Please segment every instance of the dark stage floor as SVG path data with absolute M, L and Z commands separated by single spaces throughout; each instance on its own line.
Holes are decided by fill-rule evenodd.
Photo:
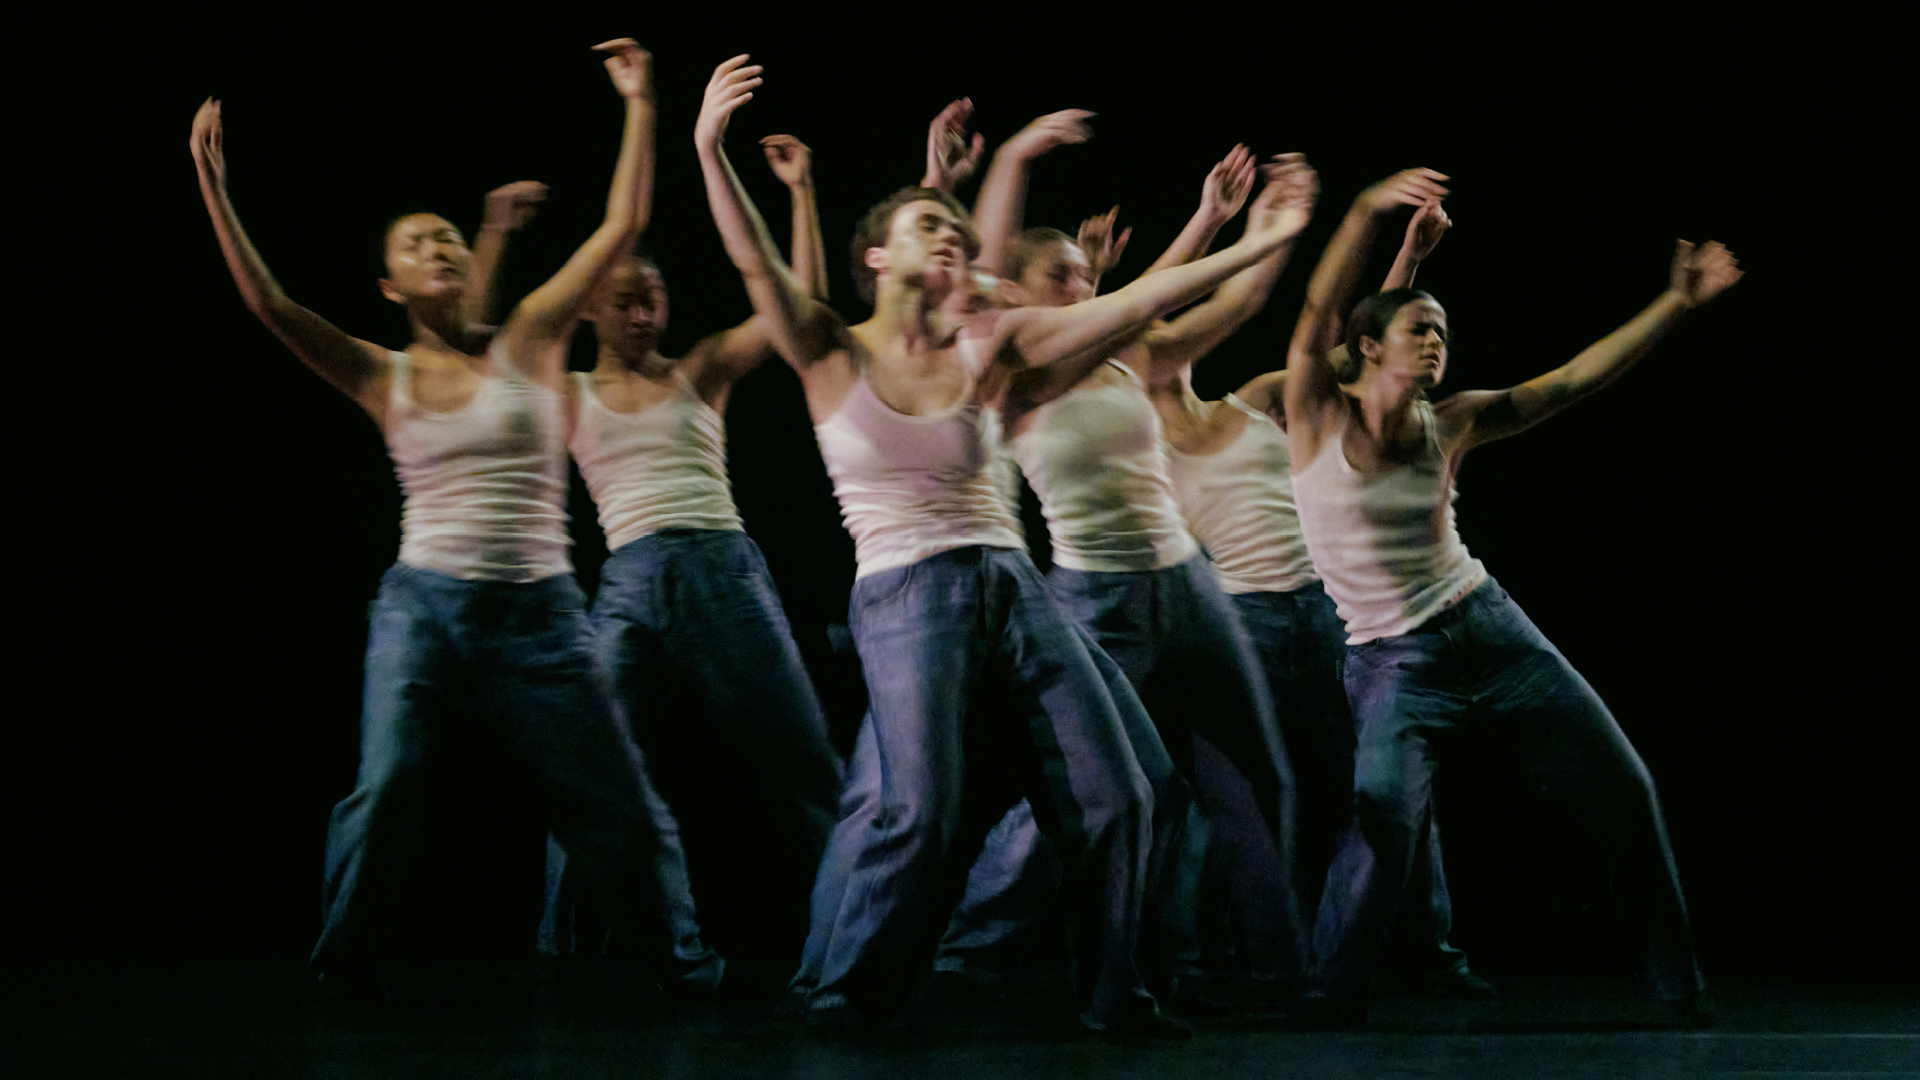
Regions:
M 1369 1026 L 1353 1034 L 1292 1034 L 1254 1016 L 1204 1022 L 1190 1044 L 1114 1045 L 1082 1036 L 1050 987 L 991 1002 L 919 1003 L 894 1030 L 860 1043 L 822 1041 L 776 1007 L 740 1005 L 677 1013 L 535 976 L 481 979 L 373 1014 L 316 1001 L 291 977 L 200 974 L 113 979 L 87 986 L 14 986 L 5 1019 L 9 1077 L 611 1078 L 616 1077 L 988 1077 L 1149 1076 L 1237 1080 L 1254 1077 L 1584 1077 L 1849 1078 L 1920 1077 L 1920 990 L 1722 983 L 1712 993 L 1718 1017 L 1711 1030 L 1658 1029 L 1625 984 L 1564 979 L 1497 978 L 1505 997 L 1493 1004 L 1390 998 L 1376 1000 Z

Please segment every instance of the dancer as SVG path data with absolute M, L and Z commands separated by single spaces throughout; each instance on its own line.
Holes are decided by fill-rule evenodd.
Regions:
M 952 321 L 940 305 L 969 279 L 967 258 L 976 248 L 964 212 L 941 192 L 909 187 L 870 210 L 853 243 L 856 275 L 876 303 L 874 318 L 850 328 L 791 281 L 721 147 L 727 120 L 762 80 L 742 55 L 717 68 L 695 133 L 717 225 L 782 355 L 798 370 L 859 560 L 850 620 L 866 673 L 883 803 L 845 889 L 821 982 L 810 998 L 810 1017 L 817 1025 L 853 1027 L 897 1009 L 906 988 L 925 968 L 962 874 L 987 826 L 1026 793 L 1043 828 L 1055 834 L 1067 868 L 1069 918 L 1077 925 L 1082 1021 L 1097 1030 L 1176 1034 L 1186 1029 L 1162 1021 L 1142 986 L 1133 960 L 1153 780 L 1166 763 L 1141 761 L 1125 728 L 1137 702 L 1114 700 L 1083 636 L 1060 614 L 1027 558 L 1012 507 L 995 475 L 995 404 L 1013 372 L 1089 354 L 1270 253 L 1287 239 L 1277 230 L 1250 234 L 1229 250 L 1072 309 L 1023 309 Z
M 347 335 L 285 295 L 248 239 L 228 199 L 220 105 L 210 99 L 196 115 L 191 146 L 220 247 L 248 306 L 308 367 L 359 403 L 382 429 L 405 494 L 400 559 L 385 575 L 371 616 L 356 790 L 335 808 L 328 832 L 324 925 L 311 965 L 329 983 L 382 978 L 406 935 L 395 918 L 416 846 L 423 783 L 441 747 L 470 733 L 504 742 L 532 767 L 552 828 L 580 868 L 584 892 L 607 912 L 624 945 L 670 989 L 705 994 L 717 986 L 723 964 L 699 939 L 675 825 L 645 776 L 641 758 L 595 676 L 583 600 L 567 566 L 562 385 L 566 338 L 593 282 L 639 232 L 649 205 L 654 115 L 647 54 L 628 38 L 597 46 L 626 105 L 624 133 L 605 221 L 559 273 L 520 303 L 496 334 L 472 325 L 463 310 L 471 254 L 457 229 L 435 214 L 408 214 L 388 227 L 382 293 L 407 309 L 414 342 L 398 353 Z
M 1157 960 L 1150 988 L 1168 995 L 1176 1008 L 1202 1015 L 1220 1011 L 1190 984 L 1201 973 L 1198 935 L 1199 879 L 1210 831 L 1223 849 L 1250 977 L 1291 986 L 1302 972 L 1306 945 L 1290 869 L 1294 814 L 1291 770 L 1254 653 L 1175 505 L 1159 419 L 1141 377 L 1157 368 L 1187 363 L 1252 313 L 1231 298 L 1218 297 L 1169 323 L 1157 323 L 1050 401 L 1026 392 L 1037 380 L 1016 383 L 1003 406 L 1012 454 L 1035 489 L 1048 522 L 1056 562 L 1047 582 L 1066 609 L 1116 661 L 1139 693 L 1179 771 L 1191 781 L 1201 817 L 1188 819 L 1185 838 L 1167 837 L 1181 853 L 1159 895 Z M 1015 296 L 1053 308 L 1085 301 L 1126 242 L 1110 213 L 1083 225 L 1078 243 L 1055 230 L 1030 230 L 1016 243 L 1000 242 Z M 998 150 L 980 198 L 998 228 L 1017 228 L 1018 203 L 1005 192 L 1024 189 L 1031 160 L 1052 143 L 1045 117 Z M 1294 154 L 1268 168 L 1270 194 L 1249 224 L 1249 232 L 1283 231 L 1290 241 L 1311 215 L 1314 173 Z M 1203 184 L 1202 218 L 1223 220 L 1238 212 L 1252 184 L 1255 159 L 1237 146 Z M 987 879 L 1018 880 L 1034 862 L 1035 841 L 1027 827 L 997 832 L 984 859 L 1003 866 Z M 994 944 L 974 909 L 1000 900 L 971 890 L 955 921 L 964 932 L 950 936 L 943 967 Z M 1271 284 L 1292 246 L 1288 242 L 1232 280 L 1254 276 Z M 990 925 L 1018 925 L 1001 916 Z
M 569 380 L 570 446 L 596 503 L 610 550 L 592 612 L 598 654 L 661 792 L 679 823 L 707 939 L 733 962 L 779 980 L 793 969 L 805 930 L 807 899 L 835 817 L 841 770 L 819 705 L 759 549 L 742 529 L 726 471 L 723 413 L 731 387 L 773 351 L 759 318 L 702 339 L 682 358 L 666 358 L 657 349 L 669 313 L 665 281 L 651 260 L 628 256 L 607 272 L 586 315 L 598 332 L 597 366 Z M 795 275 L 814 299 L 825 300 L 826 274 L 807 146 L 783 134 L 761 140 L 770 164 L 792 194 Z M 550 843 L 548 911 L 542 934 L 544 948 L 564 954 L 597 937 L 599 928 L 576 919 L 564 849 Z
M 1169 444 L 1170 477 L 1188 526 L 1210 555 L 1217 578 L 1241 619 L 1266 675 L 1284 741 L 1294 768 L 1299 811 L 1293 881 L 1305 911 L 1315 909 L 1336 840 L 1351 817 L 1354 726 L 1340 678 L 1346 633 L 1308 557 L 1295 508 L 1281 395 L 1285 371 L 1263 374 L 1221 400 L 1203 402 L 1191 388 L 1196 360 L 1265 305 L 1278 269 L 1265 262 L 1234 277 L 1214 297 L 1183 316 L 1211 326 L 1209 335 L 1181 353 L 1159 352 L 1145 377 Z M 1433 994 L 1482 998 L 1498 995 L 1493 986 L 1470 971 L 1465 955 L 1450 945 L 1451 902 L 1440 856 L 1437 816 L 1429 815 L 1428 835 L 1417 850 L 1409 894 L 1395 921 L 1397 975 L 1409 988 Z M 1451 222 L 1438 204 L 1420 208 L 1411 221 L 1385 290 L 1407 287 Z M 1186 230 L 1197 241 L 1191 252 L 1204 251 L 1224 217 L 1203 208 Z M 1230 189 L 1213 201 L 1230 202 Z
M 1380 219 L 1401 205 L 1438 207 L 1446 176 L 1419 168 L 1394 175 L 1360 194 L 1315 271 L 1291 347 L 1283 394 L 1299 517 L 1310 555 L 1349 632 L 1344 683 L 1358 726 L 1353 817 L 1329 871 L 1315 931 L 1314 1020 L 1334 1026 L 1362 1022 L 1373 955 L 1404 891 L 1428 820 L 1435 734 L 1453 730 L 1500 742 L 1513 752 L 1549 799 L 1569 805 L 1606 844 L 1617 885 L 1646 923 L 1652 994 L 1683 1019 L 1695 1018 L 1702 986 L 1676 870 L 1650 775 L 1603 702 L 1462 545 L 1455 527 L 1453 480 L 1464 454 L 1475 446 L 1523 431 L 1622 376 L 1684 313 L 1716 296 L 1740 278 L 1735 259 L 1719 244 L 1678 244 L 1667 291 L 1634 319 L 1552 372 L 1505 390 L 1461 392 L 1434 406 L 1424 395 L 1447 371 L 1449 328 L 1446 311 L 1427 294 L 1402 288 L 1363 299 L 1346 322 L 1346 356 L 1338 369 L 1329 359 L 1341 311 Z

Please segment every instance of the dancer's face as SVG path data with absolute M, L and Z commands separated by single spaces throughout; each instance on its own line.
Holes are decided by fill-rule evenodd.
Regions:
M 1385 332 L 1385 340 L 1378 342 L 1363 338 L 1361 343 L 1369 364 L 1376 364 L 1385 372 L 1402 376 L 1423 387 L 1437 385 L 1444 376 L 1448 357 L 1449 332 L 1445 311 L 1439 304 L 1428 300 L 1416 300 L 1400 307 Z
M 390 299 L 403 304 L 415 300 L 443 300 L 458 297 L 464 291 L 471 262 L 471 253 L 459 230 L 448 221 L 437 215 L 423 213 L 410 215 L 394 223 L 386 238 L 385 258 L 388 274 L 381 282 L 382 292 Z
M 667 293 L 663 278 L 657 269 L 636 259 L 629 259 L 609 270 L 599 287 L 590 314 L 600 341 L 623 360 L 636 363 L 646 360 L 656 349 L 659 337 L 666 327 L 668 311 Z
M 1031 257 L 1022 272 L 1019 283 L 1030 303 L 1036 306 L 1061 307 L 1084 301 L 1094 296 L 1094 285 L 1090 261 L 1079 245 L 1068 241 L 1053 241 Z
M 951 292 L 968 272 L 970 254 L 976 245 L 964 222 L 944 205 L 930 199 L 903 204 L 892 216 L 886 246 L 867 249 L 866 263 L 880 275 L 901 280 L 918 279 L 923 288 Z

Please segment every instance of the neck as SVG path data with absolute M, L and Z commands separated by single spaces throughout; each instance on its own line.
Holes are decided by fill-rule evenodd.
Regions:
M 1370 368 L 1355 388 L 1353 396 L 1357 402 L 1366 427 L 1378 437 L 1386 437 L 1399 430 L 1410 416 L 1413 403 L 1421 397 L 1422 388 L 1412 380 L 1383 375 L 1378 368 Z
M 938 301 L 916 282 L 910 283 L 892 279 L 882 279 L 878 284 L 874 315 L 868 324 L 885 340 L 896 343 L 911 352 L 924 351 L 944 342 L 948 331 L 938 307 Z
M 604 376 L 623 375 L 630 372 L 649 379 L 658 380 L 668 378 L 673 370 L 673 362 L 665 358 L 655 349 L 649 349 L 642 357 L 629 357 L 618 352 L 603 343 L 597 351 L 595 373 Z
M 428 304 L 415 301 L 406 305 L 414 344 L 449 352 L 473 354 L 475 350 L 474 334 L 461 313 L 458 304 Z

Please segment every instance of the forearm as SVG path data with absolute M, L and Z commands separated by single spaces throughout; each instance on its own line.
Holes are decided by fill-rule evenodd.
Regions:
M 503 224 L 484 223 L 478 233 L 472 251 L 468 287 L 463 299 L 463 315 L 470 324 L 489 324 L 498 318 L 499 287 L 498 272 L 512 230 Z
M 1290 242 L 1277 251 L 1228 279 L 1208 300 L 1183 314 L 1163 331 L 1150 335 L 1149 344 L 1156 363 L 1185 364 L 1195 362 L 1211 351 L 1263 309 L 1293 247 Z
M 200 178 L 201 189 L 223 256 L 248 309 L 278 332 L 278 323 L 291 303 L 261 258 L 241 224 L 225 190 L 203 172 Z
M 811 297 L 825 303 L 829 294 L 826 261 L 815 192 L 810 178 L 791 187 L 792 232 L 791 249 L 793 275 Z
M 643 96 L 627 97 L 621 149 L 609 195 L 606 220 L 622 233 L 635 238 L 644 233 L 649 223 L 655 167 L 655 108 L 651 99 Z
M 1381 287 L 1381 292 L 1397 289 L 1411 287 L 1421 261 L 1414 251 L 1413 246 L 1409 243 L 1402 246 L 1398 253 L 1390 271 Z
M 711 212 L 729 257 L 741 274 L 757 315 L 766 321 L 768 334 L 784 355 L 798 364 L 798 342 L 805 304 L 799 285 L 781 260 L 769 230 L 747 193 L 724 152 L 719 146 L 701 146 L 699 154 Z
M 1006 272 L 1006 261 L 1023 225 L 1024 204 L 1030 171 L 1030 161 L 1017 154 L 1008 154 L 1003 151 L 995 154 L 981 188 L 976 204 L 974 217 L 981 244 L 980 262 L 998 275 Z
M 1195 214 L 1175 240 L 1158 259 L 1143 272 L 1142 277 L 1173 266 L 1179 266 L 1205 255 L 1224 222 L 1203 209 Z
M 1557 371 L 1523 386 L 1537 389 L 1554 399 L 1576 400 L 1600 389 L 1622 376 L 1663 337 L 1689 309 L 1685 298 L 1669 290 L 1623 326 L 1586 349 Z
M 1296 331 L 1296 341 L 1305 341 L 1323 352 L 1332 346 L 1339 334 L 1341 317 L 1365 265 L 1366 257 L 1377 226 L 1375 215 L 1356 205 L 1343 220 L 1310 278 L 1299 326 Z

